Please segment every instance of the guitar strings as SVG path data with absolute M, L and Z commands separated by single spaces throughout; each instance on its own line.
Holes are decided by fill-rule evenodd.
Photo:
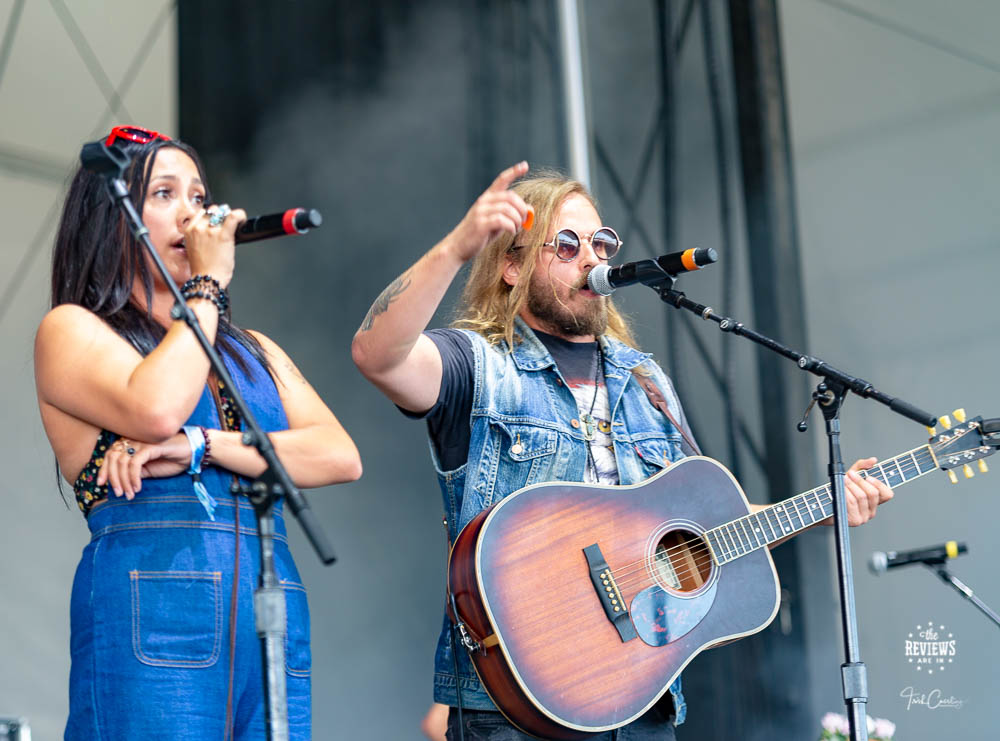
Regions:
M 797 533 L 829 517 L 825 507 L 833 501 L 830 485 L 826 484 L 716 527 L 693 539 L 656 552 L 652 556 L 652 569 L 649 556 L 611 570 L 611 575 L 620 591 L 648 582 L 661 586 L 661 579 L 652 570 L 667 562 L 674 577 L 680 582 L 690 578 L 695 571 L 703 572 L 713 563 L 713 551 L 706 542 L 708 535 L 714 532 L 717 542 L 726 550 L 716 554 L 722 565 Z M 886 466 L 894 466 L 902 484 L 939 467 L 928 445 L 922 445 L 858 473 L 864 478 L 872 477 L 887 484 L 893 475 L 886 473 Z M 764 522 L 774 537 L 769 538 L 759 519 L 755 519 L 756 527 L 749 520 L 764 515 Z M 688 552 L 682 565 L 678 568 L 673 561 L 684 552 Z M 813 518 L 815 504 L 819 505 L 822 516 L 818 520 Z M 922 472 L 917 453 L 930 468 Z M 784 518 L 790 529 L 782 525 L 782 507 L 785 511 Z M 799 519 L 800 526 L 793 525 L 793 515 Z M 811 521 L 807 525 L 804 513 L 810 516 Z M 729 532 L 722 530 L 726 525 L 734 529 Z M 736 528 L 737 524 L 742 526 L 743 534 Z M 775 530 L 774 521 L 780 529 L 780 534 Z
M 738 558 L 798 532 L 829 517 L 826 511 L 826 505 L 832 503 L 832 495 L 828 484 L 803 493 L 759 511 L 726 523 L 733 526 L 742 522 L 745 532 L 758 532 L 764 537 L 754 536 L 758 543 L 744 542 L 745 536 L 736 531 L 740 539 L 738 546 L 719 556 L 726 557 L 734 553 Z M 716 532 L 718 541 L 725 543 L 718 527 L 707 532 L 696 541 L 687 541 L 655 553 L 652 560 L 655 566 L 667 562 L 675 578 L 681 582 L 693 575 L 694 571 L 702 572 L 705 566 L 712 562 L 711 548 L 704 542 L 709 532 Z M 768 539 L 763 530 L 747 525 L 748 518 L 763 514 L 770 529 L 774 530 L 766 513 L 774 512 L 779 525 L 781 521 L 776 512 L 778 506 L 792 510 L 803 525 L 784 531 L 773 539 Z M 659 581 L 651 572 L 646 559 L 625 565 L 611 572 L 619 591 L 648 581 L 658 585 Z M 871 469 L 860 472 L 863 478 L 873 477 L 884 482 L 889 478 L 883 467 L 887 463 L 893 463 L 899 472 L 902 484 L 909 480 L 903 470 L 915 472 L 917 476 L 923 475 L 916 461 L 907 461 L 901 467 L 898 459 L 910 456 L 912 450 L 894 459 L 878 464 Z M 812 515 L 808 499 L 811 495 L 819 505 L 823 516 L 807 524 L 798 504 L 805 505 L 805 513 Z M 686 558 L 683 567 L 677 568 L 673 561 L 685 548 L 690 556 L 690 564 Z M 791 523 L 791 516 L 786 514 L 786 519 Z M 741 545 L 745 550 L 739 552 Z
M 728 556 L 734 554 L 738 558 L 798 532 L 829 517 L 825 508 L 832 500 L 828 485 L 808 491 L 761 511 L 744 516 L 725 524 L 730 525 L 746 521 L 751 517 L 764 514 L 780 506 L 795 512 L 802 525 L 787 531 L 783 530 L 772 539 L 768 539 L 763 530 L 759 531 L 763 536 L 757 543 L 745 542 L 746 536 L 740 535 L 740 544 L 718 555 L 729 560 Z M 654 565 L 669 562 L 671 571 L 680 582 L 691 576 L 695 570 L 702 571 L 712 560 L 711 550 L 705 542 L 708 533 L 715 532 L 719 542 L 725 544 L 719 528 L 705 532 L 697 541 L 691 540 L 657 552 L 653 556 Z M 611 572 L 620 590 L 647 581 L 658 582 L 649 569 L 646 558 L 626 565 Z M 800 500 L 802 504 L 808 504 L 808 497 L 814 497 L 821 508 L 822 516 L 807 523 L 795 500 Z M 680 568 L 675 567 L 673 561 L 686 548 L 691 555 L 694 566 L 686 563 Z M 755 529 L 744 524 L 744 531 L 749 532 Z M 785 516 L 791 524 L 791 516 Z M 806 505 L 806 513 L 810 511 Z
M 655 553 L 653 560 L 658 563 L 666 561 L 670 562 L 672 571 L 680 579 L 690 576 L 693 570 L 691 566 L 678 569 L 673 567 L 673 558 L 680 555 L 683 550 L 688 549 L 695 561 L 695 568 L 700 569 L 712 560 L 711 551 L 704 539 L 712 532 L 716 532 L 717 540 L 725 545 L 723 537 L 717 528 L 707 532 L 696 540 L 687 541 Z M 646 558 L 615 569 L 611 572 L 620 589 L 629 585 L 655 578 L 650 574 Z M 796 496 L 786 502 L 778 503 L 774 507 L 783 506 L 794 511 L 804 525 L 806 519 L 793 500 L 800 499 L 805 503 L 807 497 L 813 496 L 822 508 L 823 518 L 811 520 L 810 525 L 826 518 L 825 505 L 830 502 L 822 500 L 821 494 L 833 499 L 820 487 Z M 744 549 L 742 555 L 770 544 L 793 532 L 783 532 L 771 541 L 764 535 L 757 544 L 749 543 L 743 545 L 742 541 L 746 536 L 740 536 Z M 743 517 L 726 524 L 733 525 L 756 515 L 765 514 L 766 509 Z M 738 546 L 734 548 L 727 548 L 727 553 L 719 553 L 719 557 L 725 557 L 734 552 L 738 552 Z M 745 531 L 750 532 L 754 528 L 744 525 Z M 633 577 L 638 574 L 638 581 Z
M 769 527 L 773 530 L 773 526 L 765 513 L 774 512 L 779 525 L 781 521 L 776 508 L 783 506 L 787 509 L 792 508 L 804 527 L 795 527 L 787 531 L 783 529 L 781 534 L 773 540 L 769 540 L 764 536 L 767 545 L 797 532 L 830 516 L 825 513 L 825 506 L 832 501 L 830 485 L 826 484 L 759 511 L 734 520 L 725 524 L 733 525 L 744 521 L 751 517 L 763 514 Z M 926 445 L 913 449 L 858 473 L 864 478 L 871 476 L 885 483 L 891 476 L 885 472 L 885 466 L 892 464 L 896 467 L 902 483 L 912 479 L 906 473 L 915 473 L 916 477 L 936 468 L 933 458 L 925 461 L 933 466 L 927 471 L 922 471 L 914 454 L 919 450 L 925 460 L 929 455 Z M 641 575 L 639 582 L 653 578 L 648 571 L 646 558 L 623 566 L 611 572 L 617 583 L 621 579 L 619 587 L 630 584 L 629 578 L 637 573 Z M 808 497 L 814 497 L 823 511 L 823 517 L 806 525 L 805 520 L 796 500 L 804 504 L 806 513 L 810 513 Z M 759 544 L 744 545 L 744 553 L 739 553 L 739 548 L 727 549 L 738 557 L 763 547 Z M 683 543 L 656 554 L 668 559 L 679 549 L 688 548 L 688 543 Z M 692 552 L 706 552 L 711 557 L 708 547 L 701 541 L 696 545 L 690 546 Z M 708 532 L 717 532 L 717 539 L 725 545 L 724 537 L 718 527 Z M 689 567 L 683 575 L 687 576 L 691 572 Z M 744 528 L 748 532 L 754 528 L 747 529 L 744 523 Z M 786 515 L 790 524 L 792 518 Z M 743 545 L 741 535 L 739 545 Z M 674 571 L 680 576 L 681 572 Z

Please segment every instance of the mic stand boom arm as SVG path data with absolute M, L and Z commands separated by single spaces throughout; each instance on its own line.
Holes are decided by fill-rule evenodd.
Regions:
M 935 563 L 927 561 L 922 563 L 936 573 L 943 582 L 951 586 L 981 611 L 995 624 L 1000 628 L 1000 616 L 980 599 L 979 597 L 974 594 L 973 590 L 948 571 L 944 563 Z
M 175 299 L 171 314 L 174 319 L 183 319 L 193 332 L 244 421 L 243 444 L 255 447 L 268 466 L 248 489 L 234 483 L 235 493 L 246 493 L 256 511 L 261 552 L 261 569 L 260 586 L 254 594 L 255 625 L 262 642 L 265 687 L 267 695 L 268 738 L 272 741 L 287 741 L 289 737 L 285 675 L 286 601 L 274 565 L 274 532 L 273 505 L 277 497 L 284 496 L 323 563 L 332 564 L 335 556 L 313 513 L 278 458 L 272 444 L 254 417 L 217 352 L 204 333 L 193 311 L 188 306 L 151 241 L 148 231 L 130 199 L 123 175 L 130 159 L 117 149 L 98 141 L 84 145 L 80 160 L 85 168 L 105 178 L 110 198 L 121 210 L 135 238 L 142 243 Z
M 937 421 L 932 415 L 906 402 L 877 390 L 868 381 L 849 375 L 817 358 L 800 353 L 727 317 L 716 314 L 711 307 L 697 303 L 687 298 L 684 293 L 674 290 L 675 276 L 669 276 L 661 282 L 647 284 L 656 291 L 663 301 L 679 309 L 686 309 L 706 320 L 717 322 L 721 331 L 745 337 L 795 362 L 799 368 L 822 378 L 812 396 L 820 405 L 826 424 L 829 454 L 829 474 L 834 507 L 834 521 L 845 660 L 841 667 L 842 688 L 853 741 L 867 741 L 867 671 L 860 655 L 844 484 L 845 470 L 840 447 L 840 426 L 839 413 L 847 391 L 878 401 L 894 411 L 927 427 L 933 427 Z

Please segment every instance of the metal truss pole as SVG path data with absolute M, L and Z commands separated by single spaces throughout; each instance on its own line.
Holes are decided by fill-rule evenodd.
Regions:
M 577 0 L 558 0 L 558 16 L 562 66 L 562 73 L 570 174 L 591 190 L 590 153 L 590 130 L 581 39 L 581 17 Z

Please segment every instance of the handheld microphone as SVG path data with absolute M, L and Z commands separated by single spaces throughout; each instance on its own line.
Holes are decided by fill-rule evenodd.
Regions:
M 596 293 L 605 296 L 610 295 L 616 288 L 637 283 L 654 284 L 681 273 L 699 269 L 718 260 L 718 254 L 714 248 L 700 248 L 664 255 L 657 258 L 624 264 L 616 267 L 601 264 L 592 269 L 587 278 L 587 286 Z
M 314 209 L 293 208 L 280 213 L 276 213 L 251 217 L 240 223 L 235 232 L 235 242 L 238 244 L 287 235 L 305 234 L 312 228 L 318 228 L 322 223 L 321 213 Z
M 890 569 L 914 563 L 923 563 L 931 565 L 940 565 L 950 558 L 954 558 L 961 554 L 967 553 L 967 544 L 949 541 L 944 544 L 915 550 L 901 552 L 893 551 L 885 552 L 877 551 L 873 553 L 869 561 L 869 570 L 876 575 L 880 575 Z

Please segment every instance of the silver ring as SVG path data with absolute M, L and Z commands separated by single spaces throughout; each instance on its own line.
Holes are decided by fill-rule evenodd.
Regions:
M 222 204 L 217 207 L 213 206 L 209 209 L 210 216 L 208 222 L 210 226 L 220 226 L 231 213 L 231 207 L 227 204 Z

